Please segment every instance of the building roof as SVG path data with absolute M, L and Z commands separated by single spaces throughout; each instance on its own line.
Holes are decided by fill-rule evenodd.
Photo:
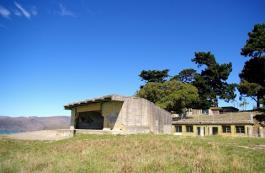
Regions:
M 254 124 L 253 117 L 252 113 L 248 112 L 242 112 L 238 113 L 232 113 L 216 115 L 203 115 L 185 118 L 186 119 L 177 120 L 173 121 L 173 124 L 177 124 L 184 125 L 188 124 L 191 125 L 199 125 L 197 124 L 205 125 L 209 125 L 228 124 Z
M 222 109 L 222 111 L 239 111 L 239 109 L 232 106 L 227 106 L 225 107 L 221 107 Z
M 138 97 L 124 96 L 114 94 L 110 95 L 107 95 L 103 96 L 90 99 L 87 99 L 79 101 L 74 102 L 64 105 L 64 108 L 67 109 L 71 109 L 71 108 L 83 105 L 86 105 L 92 103 L 98 103 L 110 101 L 124 101 L 129 98 L 136 98 Z

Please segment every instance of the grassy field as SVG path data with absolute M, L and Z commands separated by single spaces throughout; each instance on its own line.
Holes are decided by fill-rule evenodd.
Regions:
M 94 173 L 99 172 L 119 172 L 123 173 L 130 172 L 185 172 L 189 173 L 210 172 L 265 172 L 265 139 L 249 138 L 213 137 L 207 137 L 203 138 L 197 137 L 180 137 L 168 135 L 132 135 L 124 136 L 102 135 L 78 135 L 74 138 L 58 141 L 47 142 L 39 141 L 27 141 L 4 139 L 0 139 L 0 172 L 24 172 L 28 173 L 33 172 L 90 172 Z

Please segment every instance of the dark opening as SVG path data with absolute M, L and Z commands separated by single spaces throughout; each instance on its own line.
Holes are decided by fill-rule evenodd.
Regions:
M 222 126 L 223 132 L 224 133 L 231 133 L 231 126 Z
M 213 135 L 217 135 L 218 133 L 218 127 L 212 127 L 212 133 Z
M 236 126 L 236 133 L 245 133 L 245 127 L 243 126 Z
M 200 127 L 197 127 L 197 134 L 199 137 L 200 133 Z
M 90 111 L 88 112 L 80 112 L 78 118 L 76 126 L 77 129 L 103 129 L 104 122 L 104 118 L 101 114 L 100 112 L 94 111 Z
M 193 133 L 193 126 L 189 125 L 186 126 L 186 131 L 191 133 L 192 131 Z
M 179 125 L 175 126 L 176 128 L 176 132 L 180 133 L 181 131 L 182 133 L 182 126 L 177 126 Z

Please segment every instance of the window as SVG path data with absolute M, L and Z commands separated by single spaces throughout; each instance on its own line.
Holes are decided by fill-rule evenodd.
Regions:
M 243 126 L 236 126 L 236 133 L 245 133 L 245 127 Z
M 212 135 L 218 135 L 218 127 L 212 127 Z
M 189 125 L 190 126 L 186 126 L 186 131 L 189 132 L 193 132 L 193 126 Z
M 177 125 L 176 127 L 175 125 L 176 131 L 177 132 L 179 133 L 182 132 L 182 126 Z
M 231 133 L 231 126 L 222 126 L 223 132 L 224 133 Z

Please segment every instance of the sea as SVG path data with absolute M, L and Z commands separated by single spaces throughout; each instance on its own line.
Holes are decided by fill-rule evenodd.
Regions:
M 7 134 L 11 134 L 18 133 L 18 131 L 10 130 L 0 130 L 0 135 Z

